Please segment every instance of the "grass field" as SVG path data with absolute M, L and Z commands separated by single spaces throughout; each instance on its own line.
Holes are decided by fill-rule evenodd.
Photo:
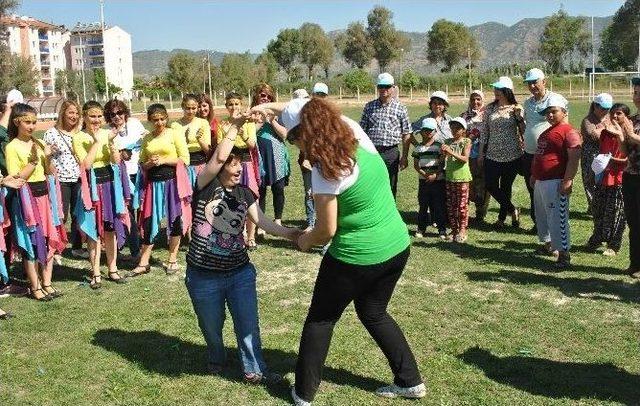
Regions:
M 411 404 L 442 405 L 567 405 L 640 404 L 640 354 L 638 347 L 640 284 L 620 273 L 628 264 L 628 239 L 617 257 L 611 258 L 581 250 L 591 233 L 592 221 L 585 213 L 585 197 L 578 178 L 571 200 L 571 222 L 574 242 L 572 270 L 559 273 L 549 272 L 551 260 L 531 256 L 537 239 L 525 231 L 531 228 L 531 219 L 523 215 L 523 229 L 470 228 L 467 244 L 443 243 L 433 235 L 421 240 L 413 240 L 411 257 L 389 308 L 407 335 L 429 390 L 426 399 Z M 230 317 L 224 330 L 230 362 L 221 377 L 206 375 L 205 347 L 183 281 L 183 273 L 168 277 L 158 268 L 122 287 L 105 281 L 101 290 L 93 292 L 84 280 L 89 264 L 65 258 L 64 266 L 56 268 L 54 280 L 66 296 L 47 304 L 21 298 L 0 299 L 0 307 L 18 314 L 16 319 L 0 323 L 0 405 L 138 405 L 285 404 L 290 401 L 287 386 L 248 386 L 241 381 Z M 293 371 L 300 334 L 321 255 L 296 252 L 286 241 L 268 237 L 251 256 L 257 267 L 262 336 L 266 361 L 272 370 L 284 374 Z M 371 390 L 391 380 L 391 374 L 382 355 L 355 316 L 351 305 L 337 325 L 316 405 L 410 404 L 406 401 L 377 399 Z M 401 173 L 397 204 L 411 231 L 415 230 L 417 177 L 409 168 Z M 304 218 L 301 176 L 295 164 L 287 195 L 284 220 L 287 225 L 301 226 Z M 528 198 L 522 177 L 515 183 L 515 202 L 527 214 Z M 587 104 L 574 104 L 570 119 L 575 126 L 586 113 Z M 410 115 L 417 118 L 426 108 L 412 105 Z M 494 222 L 498 211 L 494 202 L 487 221 Z M 347 115 L 358 117 L 362 108 L 348 108 Z M 166 258 L 166 251 L 157 250 L 156 261 Z M 463 109 L 458 105 L 450 109 L 457 114 Z

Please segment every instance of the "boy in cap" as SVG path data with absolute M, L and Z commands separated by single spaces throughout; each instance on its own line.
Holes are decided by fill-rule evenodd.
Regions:
M 563 269 L 570 267 L 570 254 L 569 197 L 572 190 L 573 180 L 577 172 L 580 160 L 582 139 L 580 135 L 567 121 L 567 100 L 557 94 L 549 98 L 547 106 L 540 114 L 544 114 L 551 126 L 538 137 L 537 148 L 532 165 L 530 182 L 534 189 L 534 201 L 537 214 L 537 233 L 541 243 L 545 244 L 535 252 L 542 254 L 557 256 L 556 268 Z
M 416 238 L 422 238 L 429 224 L 436 223 L 439 235 L 442 239 L 446 238 L 446 219 L 445 215 L 446 201 L 446 191 L 444 171 L 441 158 L 441 143 L 435 139 L 435 131 L 437 124 L 434 118 L 426 118 L 422 121 L 421 128 L 416 133 L 422 135 L 422 142 L 416 146 L 412 154 L 414 161 L 414 169 L 419 173 L 418 198 L 419 208 L 417 230 L 415 234 Z

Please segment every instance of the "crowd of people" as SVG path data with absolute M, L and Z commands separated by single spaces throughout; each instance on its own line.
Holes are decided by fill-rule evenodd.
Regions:
M 493 85 L 493 100 L 488 103 L 482 90 L 472 90 L 466 110 L 458 117 L 448 115 L 449 96 L 441 90 L 431 94 L 428 113 L 411 123 L 406 107 L 398 99 L 393 76 L 385 72 L 377 77 L 378 98 L 366 104 L 359 123 L 345 117 L 327 98 L 329 90 L 325 83 L 317 83 L 310 94 L 300 88 L 288 104 L 274 102 L 274 91 L 267 83 L 256 86 L 249 106 L 233 91 L 225 96 L 226 117 L 217 118 L 209 96 L 188 94 L 182 99 L 182 116 L 171 123 L 165 105 L 153 104 L 147 108 L 148 131 L 121 100 L 86 102 L 82 107 L 70 100 L 62 102 L 57 122 L 40 138 L 35 135 L 37 112 L 27 104 L 4 101 L 0 117 L 0 219 L 3 225 L 0 247 L 5 259 L 0 262 L 1 294 L 26 294 L 38 301 L 51 301 L 64 294 L 54 286 L 54 268 L 70 241 L 72 257 L 89 259 L 89 287 L 100 290 L 103 278 L 118 285 L 150 272 L 154 245 L 165 223 L 169 256 L 163 267 L 168 275 L 182 270 L 178 258 L 180 244 L 187 243 L 185 283 L 207 345 L 209 371 L 218 374 L 225 364 L 222 328 L 226 303 L 233 319 L 245 381 L 255 383 L 279 378 L 268 371 L 261 353 L 255 270 L 247 252 L 257 248 L 256 238 L 264 232 L 289 239 L 302 251 L 323 245 L 323 256 L 301 339 L 292 397 L 297 405 L 309 405 L 318 389 L 334 326 L 349 303 L 354 302 L 357 315 L 385 355 L 394 375 L 394 384 L 376 390 L 380 396 L 418 398 L 426 392 L 414 357 L 404 335 L 386 309 L 409 256 L 410 236 L 395 204 L 399 171 L 407 169 L 411 157 L 418 179 L 416 238 L 425 238 L 430 226 L 444 242 L 466 243 L 469 224 L 469 201 L 475 204 L 475 223 L 484 223 L 491 197 L 500 205 L 496 227 L 503 228 L 509 216 L 513 227 L 521 227 L 520 210 L 512 202 L 512 188 L 517 176 L 523 176 L 530 196 L 530 213 L 540 244 L 535 253 L 556 258 L 555 266 L 562 270 L 571 267 L 569 201 L 580 162 L 585 192 L 595 226 L 586 247 L 594 251 L 606 244 L 603 255 L 616 255 L 621 247 L 625 224 L 629 227 L 630 276 L 640 277 L 640 114 L 631 117 L 630 108 L 603 92 L 595 97 L 579 131 L 568 123 L 568 100 L 547 89 L 544 71 L 532 68 L 523 79 L 532 95 L 521 104 L 517 102 L 511 77 L 500 77 Z M 292 171 L 287 141 L 300 149 L 298 160 L 303 180 L 306 223 L 302 229 L 282 227 L 286 188 Z M 7 265 L 19 259 L 28 284 L 26 290 L 9 282 Z M 123 275 L 116 262 L 125 244 L 136 267 Z M 633 78 L 633 102 L 640 110 L 640 78 Z M 264 217 L 269 188 L 272 195 L 274 220 Z M 106 259 L 106 277 L 101 270 L 102 251 Z M 0 320 L 12 315 L 0 309 Z

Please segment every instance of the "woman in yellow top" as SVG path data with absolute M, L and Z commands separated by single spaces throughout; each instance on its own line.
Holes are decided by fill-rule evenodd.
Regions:
M 127 275 L 136 276 L 150 272 L 149 264 L 154 241 L 159 232 L 161 221 L 166 218 L 169 244 L 169 258 L 164 268 L 167 274 L 172 274 L 178 271 L 177 258 L 181 237 L 186 234 L 191 224 L 191 202 L 192 188 L 187 172 L 190 157 L 186 139 L 180 132 L 166 127 L 168 116 L 166 108 L 161 104 L 152 104 L 147 111 L 147 117 L 154 127 L 153 131 L 145 136 L 142 141 L 140 160 L 143 171 L 142 185 L 140 191 L 140 206 L 141 212 L 139 216 L 141 226 L 142 248 L 138 266 Z
M 242 171 L 240 185 L 244 186 L 250 189 L 256 200 L 259 196 L 260 178 L 260 171 L 259 167 L 260 157 L 257 145 L 257 139 L 256 124 L 252 122 L 246 122 L 240 129 L 234 143 L 234 147 L 242 152 Z M 225 104 L 229 116 L 220 122 L 217 128 L 217 143 L 221 142 L 230 130 L 231 126 L 231 117 L 236 117 L 243 111 L 242 96 L 235 92 L 231 92 L 226 95 Z M 257 246 L 255 241 L 256 227 L 251 221 L 246 221 L 246 247 L 250 250 L 255 249 Z
M 119 149 L 115 144 L 116 132 L 103 129 L 104 121 L 104 112 L 102 106 L 93 100 L 83 104 L 83 131 L 79 132 L 72 140 L 73 151 L 80 164 L 81 192 L 76 207 L 76 216 L 81 232 L 88 237 L 89 259 L 91 266 L 90 288 L 95 289 L 101 288 L 100 258 L 101 254 L 101 242 L 104 242 L 108 269 L 108 279 L 117 283 L 125 283 L 125 279 L 119 275 L 116 263 L 117 250 L 124 245 L 130 223 L 126 203 L 130 199 L 129 180 L 124 163 L 121 160 Z
M 207 162 L 211 152 L 211 134 L 210 125 L 208 121 L 197 116 L 199 104 L 197 95 L 191 94 L 185 94 L 182 100 L 183 117 L 171 124 L 171 128 L 177 131 L 185 138 L 187 145 L 189 154 L 188 173 L 192 188 L 194 186 L 197 176 Z
M 24 179 L 27 183 L 18 189 L 15 196 L 10 199 L 10 211 L 14 232 L 14 243 L 19 249 L 22 255 L 26 275 L 29 282 L 31 298 L 41 301 L 48 301 L 62 294 L 51 286 L 53 269 L 53 258 L 56 253 L 61 253 L 65 248 L 67 241 L 63 223 L 63 213 L 59 186 L 49 165 L 50 148 L 34 137 L 37 118 L 35 109 L 25 104 L 19 103 L 13 106 L 8 129 L 10 141 L 5 148 L 6 160 L 8 175 Z

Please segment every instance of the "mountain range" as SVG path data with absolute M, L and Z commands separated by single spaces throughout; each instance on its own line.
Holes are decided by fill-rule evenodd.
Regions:
M 489 22 L 469 27 L 471 32 L 477 40 L 481 48 L 482 57 L 478 62 L 479 69 L 488 69 L 495 66 L 510 63 L 522 64 L 539 61 L 537 54 L 540 39 L 548 18 L 525 18 L 510 26 L 494 22 Z M 204 58 L 208 52 L 213 64 L 219 65 L 225 53 L 216 51 L 175 49 L 170 51 L 160 50 L 141 50 L 133 53 L 133 65 L 134 75 L 148 78 L 165 73 L 167 69 L 167 63 L 171 56 L 180 52 L 186 52 Z M 429 63 L 426 57 L 427 37 L 426 33 L 416 32 L 402 32 L 411 39 L 411 48 L 405 52 L 402 58 L 389 66 L 390 71 L 395 72 L 410 68 L 419 73 L 425 74 L 439 71 L 440 67 Z M 600 42 L 600 34 L 612 21 L 612 16 L 594 18 L 594 26 L 596 57 Z M 343 72 L 349 68 L 348 64 L 341 58 L 337 58 L 329 70 L 332 74 Z M 591 31 L 590 19 L 585 19 L 585 28 L 587 32 Z M 582 58 L 585 65 L 590 65 L 591 55 Z M 373 72 L 377 72 L 377 66 L 374 60 L 369 68 Z M 341 31 L 332 31 L 327 34 L 332 37 L 336 36 Z

